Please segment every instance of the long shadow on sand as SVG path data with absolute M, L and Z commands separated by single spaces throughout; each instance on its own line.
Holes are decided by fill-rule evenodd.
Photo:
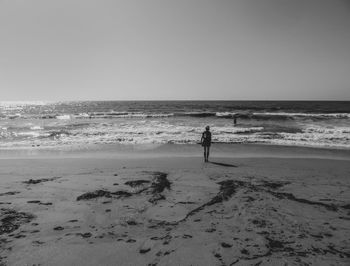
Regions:
M 218 162 L 214 162 L 210 161 L 209 163 L 221 166 L 230 167 L 238 167 L 236 165 L 223 163 Z

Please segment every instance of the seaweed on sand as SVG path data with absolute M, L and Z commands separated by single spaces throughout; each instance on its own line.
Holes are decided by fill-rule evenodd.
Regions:
M 28 184 L 38 184 L 44 182 L 53 181 L 62 177 L 51 177 L 53 178 L 49 178 L 35 179 L 30 179 L 26 181 L 23 181 L 23 183 Z
M 125 197 L 130 197 L 132 194 L 126 191 L 120 191 L 112 192 L 105 190 L 95 190 L 97 191 L 89 192 L 85 193 L 77 197 L 77 201 L 84 200 L 88 200 L 101 197 L 105 197 L 110 198 L 114 196 L 118 197 L 116 198 Z
M 29 223 L 31 220 L 35 218 L 35 216 L 29 213 L 22 212 L 18 212 L 12 209 L 1 208 L 0 213 L 0 235 L 10 233 L 18 229 L 21 225 L 25 223 Z

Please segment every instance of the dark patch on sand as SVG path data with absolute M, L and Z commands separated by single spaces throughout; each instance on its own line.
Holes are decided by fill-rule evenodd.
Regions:
M 35 179 L 30 179 L 27 181 L 23 181 L 23 183 L 28 184 L 38 184 L 44 182 L 53 181 L 58 179 L 62 177 L 51 177 L 53 178 L 49 178 Z
M 53 203 L 49 202 L 43 203 L 45 202 L 41 202 L 40 200 L 30 200 L 32 201 L 28 201 L 26 202 L 32 204 L 47 205 L 53 205 Z
M 8 191 L 10 192 L 0 193 L 0 196 L 13 195 L 20 193 L 19 191 Z
M 0 225 L 0 235 L 4 234 L 8 234 L 18 229 L 21 225 L 25 223 L 29 223 L 31 220 L 35 218 L 35 216 L 29 213 L 22 212 L 18 212 L 12 209 L 7 209 L 4 208 L 0 209 L 0 220 L 1 224 Z
M 264 181 L 266 180 L 262 181 L 263 185 L 261 186 L 267 187 L 273 189 L 277 189 L 282 187 L 288 184 L 290 184 L 290 182 L 277 181 L 271 182 L 273 181 Z
M 173 226 L 177 225 L 182 222 L 186 221 L 190 216 L 192 216 L 200 211 L 201 211 L 207 207 L 211 206 L 215 204 L 223 202 L 225 200 L 227 200 L 232 197 L 232 195 L 236 192 L 236 188 L 244 183 L 243 181 L 225 180 L 217 183 L 220 185 L 220 189 L 218 194 L 209 201 L 196 208 L 189 212 L 187 214 L 184 218 L 178 221 L 174 222 L 170 222 L 162 221 L 156 223 L 158 224 L 150 226 L 149 228 L 155 228 L 161 226 Z M 212 232 L 214 231 L 210 231 L 206 230 L 206 232 Z
M 133 220 L 129 220 L 126 222 L 128 225 L 133 225 L 131 226 L 137 225 L 137 222 Z
M 232 247 L 232 244 L 226 243 L 227 242 L 222 242 L 221 245 L 223 248 L 228 248 Z
M 267 246 L 269 247 L 271 252 L 282 251 L 285 249 L 285 245 L 287 244 L 294 243 L 292 242 L 284 242 L 274 239 L 272 239 L 268 237 L 266 237 L 266 239 L 268 242 Z
M 286 193 L 271 191 L 269 190 L 265 192 L 267 192 L 279 199 L 286 199 L 294 201 L 301 203 L 312 205 L 316 205 L 324 207 L 329 210 L 333 211 L 337 211 L 338 209 L 338 207 L 332 204 L 328 204 L 321 202 L 313 201 L 301 198 L 299 198 L 295 197 L 292 193 Z
M 45 243 L 45 242 L 38 240 L 36 240 L 32 242 L 33 244 L 37 245 L 41 245 Z
M 258 254 L 248 257 L 240 258 L 247 260 L 253 260 L 258 258 L 267 257 L 271 256 L 274 253 L 283 253 L 287 256 L 292 256 L 305 257 L 309 254 L 314 253 L 321 255 L 328 254 L 326 253 L 337 254 L 343 258 L 345 257 L 350 258 L 350 253 L 334 248 L 332 245 L 328 245 L 328 249 L 324 249 L 320 248 L 312 247 L 311 250 L 302 250 L 304 251 L 297 250 L 289 244 L 295 244 L 294 240 L 288 242 L 270 238 L 271 237 L 265 237 L 267 242 L 266 246 L 267 250 L 264 254 Z M 241 253 L 245 255 L 249 255 L 249 251 L 245 250 L 241 250 Z
M 343 206 L 337 206 L 333 204 L 328 204 L 321 202 L 308 200 L 308 199 L 299 198 L 295 197 L 292 193 L 278 192 L 271 190 L 270 191 L 270 187 L 275 189 L 285 185 L 289 183 L 287 182 L 275 181 L 276 182 L 265 181 L 264 180 L 262 185 L 254 185 L 249 182 L 234 180 L 227 180 L 221 182 L 231 182 L 232 185 L 227 187 L 232 189 L 234 187 L 238 189 L 239 188 L 247 188 L 255 192 L 264 192 L 268 193 L 277 198 L 282 199 L 286 199 L 294 201 L 305 204 L 322 206 L 331 211 L 337 211 L 339 207 L 343 207 L 344 208 Z M 215 199 L 216 198 L 212 199 L 215 203 Z M 217 197 L 220 195 L 216 196 Z
M 176 204 L 196 204 L 196 202 L 190 201 L 178 201 L 180 202 L 176 202 Z
M 154 204 L 161 200 L 165 200 L 166 199 L 164 195 L 160 194 L 156 194 L 152 196 L 148 201 L 153 204 Z
M 49 202 L 44 203 L 42 202 L 38 203 L 41 205 L 53 205 L 53 203 Z
M 132 194 L 126 191 L 120 191 L 112 192 L 105 190 L 95 190 L 97 191 L 89 192 L 85 193 L 77 197 L 77 201 L 84 200 L 88 200 L 101 197 L 105 197 L 110 198 L 114 197 L 114 196 L 118 198 L 125 197 L 130 197 Z
M 109 191 L 101 190 L 97 190 L 93 192 L 88 192 L 81 195 L 77 197 L 76 201 L 84 200 L 88 200 L 101 197 L 106 197 L 110 198 L 111 197 L 111 193 Z
M 17 239 L 24 238 L 27 236 L 23 234 L 18 234 L 13 237 Z
M 165 200 L 165 196 L 161 194 L 165 189 L 171 190 L 171 184 L 169 180 L 167 178 L 168 173 L 158 172 L 154 172 L 153 174 L 154 178 L 150 188 L 150 192 L 152 193 L 152 197 L 149 200 L 149 202 L 154 204 L 161 200 Z
M 122 198 L 129 197 L 133 195 L 139 194 L 145 191 L 149 191 L 152 195 L 151 199 L 148 201 L 155 204 L 157 201 L 165 199 L 164 195 L 160 194 L 166 189 L 170 190 L 171 184 L 167 177 L 167 173 L 159 172 L 151 172 L 154 178 L 152 182 L 148 180 L 138 180 L 128 181 L 124 183 L 133 188 L 145 185 L 146 184 L 151 183 L 151 185 L 144 188 L 138 191 L 132 193 L 127 191 L 121 191 L 123 190 L 112 192 L 105 190 L 97 190 L 92 192 L 88 192 L 81 195 L 77 197 L 76 201 L 84 200 L 88 200 L 96 198 L 104 197 L 109 198 Z
M 117 196 L 117 198 L 125 197 L 129 197 L 132 196 L 132 193 L 125 191 L 118 191 L 114 192 L 111 192 L 112 195 Z
M 346 204 L 346 205 L 341 206 L 342 208 L 350 210 L 350 204 Z
M 93 235 L 89 232 L 85 233 L 77 233 L 76 235 L 80 236 L 84 238 L 89 238 Z
M 183 220 L 185 220 L 189 217 L 204 209 L 206 207 L 219 203 L 224 202 L 222 201 L 227 200 L 235 193 L 237 186 L 243 182 L 241 181 L 227 180 L 217 183 L 220 185 L 220 189 L 218 194 L 209 201 L 205 203 L 197 208 L 189 212 Z
M 334 246 L 330 245 L 328 245 L 328 250 L 324 250 L 325 253 L 327 253 L 327 251 L 331 253 L 333 252 L 333 254 L 335 253 L 340 255 L 341 257 L 345 257 L 350 258 L 350 252 L 347 252 L 336 249 Z
M 266 221 L 261 219 L 256 219 L 252 220 L 252 223 L 258 227 L 262 228 L 266 227 Z
M 154 178 L 154 182 L 153 180 L 151 187 L 152 191 L 153 194 L 157 193 L 161 193 L 166 189 L 170 190 L 171 184 L 169 180 L 167 178 L 168 173 L 158 172 L 154 172 L 153 174 Z
M 216 162 L 209 162 L 212 164 L 221 166 L 230 167 L 238 167 L 236 165 L 224 163 Z
M 134 181 L 129 181 L 125 182 L 125 185 L 127 185 L 134 188 L 134 187 L 143 186 L 145 184 L 150 183 L 150 181 L 148 180 L 132 180 Z
M 143 254 L 148 252 L 152 249 L 148 247 L 145 248 L 142 248 L 138 251 L 142 254 Z

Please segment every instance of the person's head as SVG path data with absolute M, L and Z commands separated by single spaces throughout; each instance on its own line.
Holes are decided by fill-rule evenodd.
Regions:
M 207 130 L 205 131 L 207 131 L 211 130 L 210 129 L 209 125 L 208 127 L 207 125 L 205 129 Z

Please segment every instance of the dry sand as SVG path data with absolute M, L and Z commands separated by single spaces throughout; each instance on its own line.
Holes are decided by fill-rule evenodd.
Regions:
M 210 163 L 203 163 L 201 157 L 191 151 L 184 155 L 172 153 L 171 149 L 158 149 L 150 154 L 144 153 L 126 156 L 87 152 L 82 155 L 24 156 L 0 159 L 0 258 L 0 265 L 350 265 L 350 159 L 343 150 L 340 157 L 334 151 L 334 160 L 327 152 L 327 158 L 322 158 L 322 150 L 309 152 L 290 150 L 293 158 L 288 158 L 288 148 L 283 149 L 285 156 L 269 153 L 269 147 L 265 146 L 259 150 L 268 154 L 270 158 L 251 155 L 240 158 L 239 154 L 218 157 L 219 152 L 214 153 Z

